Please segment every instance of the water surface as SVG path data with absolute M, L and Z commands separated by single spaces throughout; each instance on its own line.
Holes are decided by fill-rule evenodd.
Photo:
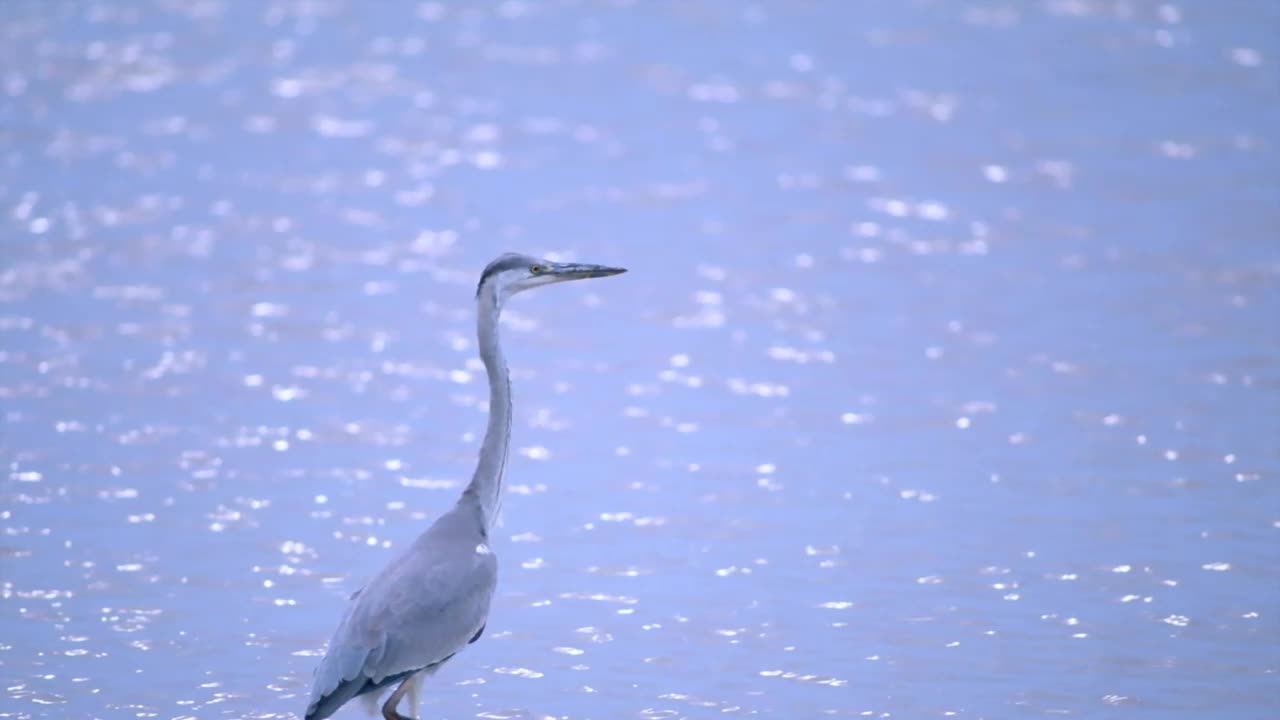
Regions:
M 532 293 L 512 301 L 503 327 L 517 399 L 500 554 L 503 574 L 486 636 L 441 671 L 420 707 L 423 718 L 1277 717 L 1280 667 L 1280 243 L 1280 16 L 1271 2 L 802 3 L 578 2 L 425 3 L 10 0 L 0 7 L 0 583 L 0 718 L 294 718 L 304 710 L 312 670 L 349 594 L 452 501 L 469 475 L 484 425 L 486 388 L 475 352 L 471 295 L 480 267 L 505 249 L 628 266 L 628 275 Z

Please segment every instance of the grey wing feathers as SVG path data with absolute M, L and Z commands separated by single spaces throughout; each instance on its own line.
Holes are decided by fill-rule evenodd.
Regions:
M 484 627 L 496 578 L 496 561 L 479 530 L 454 510 L 444 516 L 353 597 L 316 673 L 306 718 L 312 720 L 328 717 L 347 701 L 363 693 L 374 691 L 424 668 L 442 663 L 463 647 Z

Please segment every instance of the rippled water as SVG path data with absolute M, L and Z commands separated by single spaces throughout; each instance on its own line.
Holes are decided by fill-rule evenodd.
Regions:
M 438 675 L 420 709 L 424 718 L 1280 717 L 1280 242 L 1280 15 L 1271 2 L 712 3 L 566 2 L 437 3 L 9 0 L 0 6 L 0 530 L 0 718 L 288 718 L 302 713 L 312 669 L 349 593 L 451 502 L 469 473 L 484 421 L 485 387 L 472 336 L 471 288 L 485 260 L 507 248 L 630 267 L 629 275 L 521 296 L 504 323 L 517 400 L 499 589 L 487 635 Z

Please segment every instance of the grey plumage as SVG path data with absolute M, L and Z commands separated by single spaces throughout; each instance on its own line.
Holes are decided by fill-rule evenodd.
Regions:
M 499 342 L 497 323 L 504 301 L 517 291 L 561 281 L 620 274 L 624 270 L 595 265 L 557 263 L 510 253 L 493 260 L 483 271 L 477 290 L 479 351 L 488 375 L 490 395 L 489 418 L 475 473 L 458 501 L 360 591 L 354 594 L 315 674 L 306 720 L 323 720 L 353 698 L 397 686 L 381 710 L 385 720 L 406 720 L 395 708 L 415 680 L 430 674 L 483 633 L 497 579 L 497 560 L 489 544 L 489 534 L 497 519 L 510 437 L 511 407 L 509 375 Z
M 515 269 L 524 266 L 530 266 L 538 263 L 534 259 L 515 253 L 504 253 L 490 262 L 483 270 L 476 289 L 476 296 L 479 297 L 480 291 L 486 281 L 495 275 L 505 270 Z
M 437 667 L 468 643 L 484 626 L 497 576 L 497 559 L 489 548 L 477 502 L 464 496 L 354 597 L 330 644 L 331 651 L 317 669 L 309 718 L 326 718 L 349 699 L 404 679 L 404 674 Z M 432 550 L 445 547 L 459 549 L 472 548 L 470 552 Z

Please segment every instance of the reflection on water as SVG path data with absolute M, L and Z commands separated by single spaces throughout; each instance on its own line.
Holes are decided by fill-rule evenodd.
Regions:
M 557 3 L 516 0 L 494 4 L 104 0 L 95 3 L 9 2 L 0 11 L 0 404 L 3 717 L 297 717 L 313 668 L 347 594 L 452 501 L 469 472 L 483 427 L 486 389 L 472 334 L 471 291 L 482 263 L 506 248 L 629 266 L 633 272 L 606 287 L 563 288 L 516 301 L 504 321 L 518 404 L 499 586 L 489 633 L 436 678 L 421 705 L 424 717 L 940 717 L 1182 715 L 1265 717 L 1277 713 L 1276 540 L 1280 531 L 1280 292 L 1275 11 L 1267 3 L 1049 2 L 1030 4 Z

